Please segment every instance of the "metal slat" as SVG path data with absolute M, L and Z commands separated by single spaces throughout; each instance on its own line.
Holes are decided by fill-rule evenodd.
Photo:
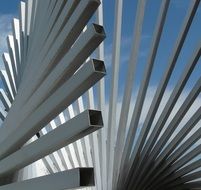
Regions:
M 62 111 L 73 101 L 99 80 L 105 75 L 105 70 L 103 62 L 94 62 L 91 64 L 87 64 L 81 69 L 69 80 L 64 84 L 52 95 L 45 101 L 23 122 L 21 126 L 7 137 L 0 145 L 0 157 L 2 158 L 18 149 L 24 143 L 32 136 L 36 133 L 54 117 Z M 15 134 L 13 138 L 13 133 Z
M 146 119 L 149 124 L 149 126 L 151 126 L 159 105 L 163 96 L 169 80 L 174 68 L 179 55 L 191 25 L 196 12 L 200 1 L 192 1 L 189 9 L 184 20 L 182 28 L 179 34 L 177 39 L 173 50 L 168 63 L 168 66 L 163 75 L 163 77 L 158 86 L 155 94 L 148 112 Z M 147 161 L 148 155 L 158 136 L 157 136 L 159 132 L 155 126 L 153 130 L 151 133 L 150 137 L 146 143 L 143 149 L 141 154 L 142 154 L 140 162 L 135 170 L 135 174 L 133 174 L 133 176 L 141 170 L 143 165 Z M 163 116 L 162 113 L 159 120 L 163 124 L 166 120 L 168 115 L 171 110 L 164 110 Z M 160 125 L 158 124 L 157 126 L 161 126 L 161 123 Z
M 19 150 L 10 155 L 4 159 L 1 160 L 0 165 L 0 175 L 1 177 L 5 175 L 20 169 L 36 161 L 53 152 L 79 139 L 98 129 L 103 126 L 102 117 L 100 111 L 92 110 L 87 110 L 70 120 L 54 130 L 43 136 L 37 140 L 23 147 Z
M 116 107 L 117 99 L 118 87 L 119 75 L 120 55 L 120 50 L 121 46 L 120 45 L 121 41 L 122 17 L 123 5 L 123 1 L 121 0 L 117 0 L 115 3 L 115 11 L 114 32 L 113 50 L 112 55 L 112 75 L 111 86 L 109 102 L 109 107 L 108 120 L 107 129 L 106 150 L 106 156 L 107 160 L 106 164 L 107 174 L 106 172 L 107 178 L 107 189 L 112 189 L 113 183 L 112 176 L 113 178 L 113 165 L 114 147 L 115 139 L 116 119 Z
M 200 0 L 189 1 L 189 8 L 186 4 L 179 10 L 186 14 L 180 31 L 168 60 L 166 69 L 153 96 L 149 97 L 148 90 L 153 81 L 152 76 L 154 65 L 160 63 L 155 59 L 162 54 L 157 50 L 160 46 L 161 38 L 167 15 L 169 20 L 175 13 L 175 4 L 169 0 L 162 1 L 157 5 L 152 4 L 145 0 L 132 2 L 136 7 L 133 39 L 125 45 L 121 37 L 128 34 L 132 26 L 121 21 L 131 21 L 124 16 L 130 15 L 125 7 L 132 4 L 120 0 L 113 2 L 105 2 L 101 0 L 65 0 L 61 1 L 53 0 L 42 1 L 38 0 L 30 0 L 20 3 L 19 20 L 14 19 L 12 23 L 12 36 L 8 36 L 8 54 L 4 54 L 4 60 L 6 64 L 6 71 L 1 71 L 0 76 L 4 85 L 0 93 L 0 100 L 3 108 L 0 112 L 2 123 L 0 131 L 0 189 L 29 189 L 33 187 L 39 189 L 69 189 L 81 188 L 87 190 L 131 190 L 200 189 L 201 156 L 201 131 L 199 127 L 201 116 L 200 98 L 201 80 L 199 75 L 200 43 L 194 48 L 198 33 L 193 37 L 189 36 L 196 29 L 198 21 Z M 140 82 L 134 80 L 135 76 L 141 69 L 141 55 L 139 54 L 144 42 L 141 37 L 148 27 L 152 33 L 152 26 L 155 22 L 149 53 L 145 55 L 147 58 Z M 86 115 L 83 120 L 82 113 L 86 108 L 99 109 L 103 111 L 104 128 L 87 136 L 89 129 L 100 129 L 89 125 L 89 117 L 92 123 L 97 120 Z M 112 43 L 107 43 L 105 48 L 103 42 L 106 35 L 102 26 L 105 12 L 110 8 L 101 3 L 109 4 L 113 3 L 116 7 L 110 9 L 111 17 L 106 23 L 114 22 L 114 31 L 113 36 L 108 38 L 108 42 L 113 39 Z M 165 102 L 167 88 L 177 71 L 176 63 L 185 60 L 179 58 L 184 52 L 186 57 L 191 57 L 171 91 L 169 98 Z M 102 78 L 106 73 L 104 65 L 104 52 L 110 45 L 113 51 L 105 53 L 112 57 L 112 64 L 108 70 L 112 73 L 110 83 Z M 135 82 L 139 85 L 134 106 L 132 109 L 131 99 Z M 122 53 L 126 55 L 128 59 L 128 65 L 122 65 Z M 186 89 L 196 78 L 197 82 L 186 95 Z M 118 102 L 122 95 L 117 91 L 125 85 L 121 102 Z M 130 55 L 124 50 L 132 43 Z M 152 99 L 149 109 L 145 110 L 148 99 Z M 77 169 L 69 170 L 76 167 L 94 167 L 94 174 L 92 168 Z M 50 173 L 54 175 L 30 179 L 31 178 Z M 121 66 L 126 66 L 127 72 L 120 72 Z M 173 24 L 178 22 L 168 20 L 167 24 Z M 193 42 L 192 46 L 186 46 L 189 41 Z M 100 25 L 90 24 L 95 20 Z M 186 48 L 191 48 L 188 55 L 186 53 Z M 125 80 L 118 81 L 126 74 Z M 155 18 L 147 18 L 151 14 Z M 153 9 L 156 13 L 150 13 Z M 96 59 L 90 58 L 96 55 Z M 36 162 L 37 158 L 42 160 Z M 65 175 L 69 179 L 64 179 Z M 153 122 L 157 123 L 152 126 Z M 148 25 L 144 26 L 149 21 Z
M 37 188 L 39 190 L 47 189 L 52 190 L 69 189 L 78 188 L 82 188 L 88 186 L 92 186 L 94 185 L 93 174 L 93 169 L 91 168 L 77 168 L 75 169 L 74 169 L 58 173 L 45 176 L 20 182 L 7 185 L 3 186 L 0 186 L 0 190 L 8 190 L 13 189 L 17 190 L 28 189 L 33 190 Z
M 75 45 L 76 49 L 72 49 L 64 58 L 47 77 L 44 81 L 41 81 L 42 84 L 39 87 L 34 94 L 30 97 L 30 101 L 27 101 L 25 105 L 21 108 L 22 110 L 21 115 L 9 116 L 13 118 L 11 121 L 7 117 L 7 121 L 2 125 L 7 126 L 14 126 L 18 127 L 17 123 L 18 124 L 24 120 L 30 113 L 32 111 L 42 102 L 51 95 L 51 93 L 59 87 L 64 82 L 70 78 L 78 67 L 83 63 L 82 61 L 86 59 L 86 58 L 101 41 L 105 38 L 104 29 L 100 26 L 96 25 L 92 25 L 86 33 L 79 39 Z M 92 41 L 93 45 L 90 45 Z M 27 90 L 28 94 L 30 91 Z M 18 101 L 19 103 L 19 98 Z M 23 102 L 25 101 L 24 99 Z
M 146 167 L 152 162 L 153 162 L 158 155 L 161 151 L 169 138 L 176 129 L 178 125 L 193 102 L 188 102 L 187 99 L 186 99 L 170 123 L 165 130 L 162 136 L 158 140 L 156 144 L 149 155 L 149 159 L 144 166 L 143 172 L 144 171 L 146 171 Z M 187 65 L 186 66 L 180 78 L 175 86 L 171 95 L 167 102 L 161 115 L 165 112 L 168 112 L 168 110 L 172 110 L 171 106 L 174 106 L 179 97 L 193 70 L 196 65 L 197 64 L 200 57 L 201 50 L 199 45 L 194 54 Z M 158 133 L 161 131 L 163 126 L 157 127 L 158 122 L 157 121 L 156 127 L 158 131 Z M 198 94 L 194 97 L 192 96 L 195 99 L 199 94 L 199 87 L 198 90 Z M 188 96 L 189 97 L 191 98 L 191 92 Z M 147 173 L 148 172 L 144 173 L 147 174 Z

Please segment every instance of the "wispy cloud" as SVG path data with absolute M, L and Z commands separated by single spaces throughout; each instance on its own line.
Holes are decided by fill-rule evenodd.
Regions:
M 128 61 L 130 56 L 132 43 L 133 41 L 132 36 L 123 36 L 121 40 L 121 51 L 120 62 L 123 63 L 127 62 Z M 147 34 L 142 34 L 141 39 L 141 47 L 139 51 L 139 57 L 145 57 L 147 53 L 147 42 L 150 40 L 151 36 Z M 105 61 L 107 65 L 107 67 L 111 67 L 112 63 L 112 49 L 113 47 L 111 42 L 110 44 L 106 44 L 105 49 Z
M 137 136 L 137 138 L 139 134 L 145 120 L 152 101 L 157 88 L 157 86 L 150 86 L 147 91 L 146 97 L 144 102 L 138 127 Z M 177 127 L 168 142 L 171 141 L 180 130 L 189 120 L 197 110 L 200 107 L 197 105 L 201 105 L 201 96 L 198 96 L 194 102 Z M 185 89 L 180 96 L 171 112 L 171 113 L 168 118 L 165 125 L 164 124 L 163 128 L 161 135 L 170 123 L 175 116 L 179 109 L 190 92 L 190 90 Z M 166 89 L 164 96 L 158 108 L 158 110 L 156 114 L 150 131 L 152 131 L 161 114 L 164 109 L 171 94 L 173 90 L 172 86 L 171 88 Z M 130 106 L 130 110 L 128 114 L 128 117 L 127 130 L 129 126 L 130 128 L 130 124 L 137 97 L 137 96 L 138 88 L 137 90 L 133 92 L 132 101 L 131 99 Z M 121 100 L 117 101 L 116 118 L 117 126 L 119 121 L 122 104 Z M 186 137 L 188 138 L 200 127 L 201 121 L 188 133 L 190 134 Z M 107 102 L 105 112 L 107 116 L 109 104 L 108 102 Z M 201 143 L 200 141 L 197 143 Z
M 2 14 L 4 15 L 0 15 L 0 56 L 6 51 L 7 53 L 7 44 L 6 39 L 7 35 L 11 33 L 11 21 L 13 17 L 13 15 L 11 14 Z M 1 57 L 0 60 L 0 69 L 3 68 L 3 63 Z

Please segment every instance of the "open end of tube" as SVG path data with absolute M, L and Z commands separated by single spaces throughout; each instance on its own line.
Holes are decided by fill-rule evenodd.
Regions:
M 93 110 L 89 110 L 89 113 L 90 125 L 101 127 L 103 126 L 103 121 L 101 111 Z
M 95 71 L 104 73 L 105 75 L 106 73 L 106 69 L 103 61 L 95 59 L 92 60 L 95 70 Z
M 80 186 L 93 186 L 95 185 L 94 176 L 94 169 L 92 168 L 80 168 Z
M 102 35 L 105 36 L 106 36 L 106 34 L 103 26 L 93 23 L 94 28 L 97 33 Z

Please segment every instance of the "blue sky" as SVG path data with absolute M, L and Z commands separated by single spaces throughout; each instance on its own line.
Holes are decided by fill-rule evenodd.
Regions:
M 3 0 L 1 3 L 0 9 L 0 13 L 3 14 L 17 14 L 18 10 L 19 2 L 21 1 L 17 0 Z
M 181 27 L 188 8 L 190 4 L 191 0 L 172 0 L 169 9 L 165 25 L 157 55 L 152 76 L 151 81 L 151 85 L 157 85 L 166 67 L 168 60 Z M 147 55 L 149 51 L 150 43 L 152 39 L 152 35 L 160 6 L 161 0 L 153 0 L 155 1 L 148 0 L 145 13 L 141 43 L 136 80 L 137 87 L 139 83 L 143 72 L 144 66 L 147 60 Z M 121 71 L 120 82 L 124 81 L 127 70 L 127 65 L 130 53 L 130 49 L 132 41 L 133 31 L 133 25 L 135 21 L 136 5 L 136 1 L 124 0 L 124 4 L 122 26 L 122 35 L 121 58 Z M 181 74 L 182 70 L 192 54 L 198 43 L 201 42 L 201 37 L 200 33 L 201 25 L 201 8 L 199 8 L 197 12 L 190 31 L 180 56 L 177 63 L 176 67 L 170 82 L 169 86 L 174 86 L 176 80 Z M 110 37 L 113 33 L 113 24 L 108 23 L 113 23 L 114 7 L 114 1 L 105 1 L 104 8 L 105 17 L 104 18 L 106 31 L 109 38 L 106 39 L 106 48 L 110 47 L 109 52 L 111 52 L 112 46 L 112 40 Z M 188 83 L 188 87 L 192 86 L 192 85 L 200 75 L 200 68 L 201 70 L 200 63 L 199 64 Z
M 156 59 L 150 85 L 156 86 L 158 83 L 166 67 L 170 55 L 187 10 L 191 1 L 192 0 L 172 0 L 169 9 L 160 45 Z M 119 93 L 121 93 L 124 87 L 123 83 L 125 79 L 132 40 L 133 34 L 133 27 L 135 19 L 136 7 L 136 0 L 124 0 L 123 6 L 122 31 L 121 56 L 120 72 L 120 84 Z M 139 86 L 139 83 L 143 74 L 143 69 L 146 62 L 152 36 L 161 1 L 162 0 L 148 0 L 146 7 L 140 51 L 138 59 L 138 63 L 137 72 L 135 80 L 136 88 Z M 198 43 L 201 39 L 200 31 L 201 27 L 201 8 L 199 8 L 196 14 L 193 24 L 186 41 L 169 84 L 169 87 L 174 86 L 175 82 L 181 74 L 182 70 L 189 59 Z M 12 17 L 18 17 L 19 0 L 2 0 L 0 8 L 0 30 L 1 34 L 0 41 L 0 53 L 2 54 L 6 49 L 6 44 L 5 37 L 11 30 L 10 24 Z M 111 57 L 113 36 L 115 0 L 103 0 L 104 12 L 104 24 L 107 35 L 105 42 L 105 54 L 108 73 L 111 73 Z M 189 88 L 193 85 L 200 74 L 201 64 L 199 63 L 192 76 L 187 86 Z M 110 80 L 110 75 L 108 75 L 106 79 Z

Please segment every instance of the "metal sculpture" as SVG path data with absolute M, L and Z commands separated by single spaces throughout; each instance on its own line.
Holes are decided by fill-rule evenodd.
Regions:
M 201 153 L 201 144 L 198 143 L 201 138 L 201 131 L 198 124 L 201 118 L 201 107 L 197 103 L 195 113 L 189 116 L 185 123 L 181 122 L 195 101 L 199 98 L 201 87 L 201 78 L 199 78 L 169 122 L 167 122 L 187 83 L 193 71 L 198 64 L 201 53 L 201 43 L 199 42 L 166 102 L 158 116 L 157 113 L 160 108 L 170 79 L 195 16 L 199 8 L 200 0 L 192 0 L 174 47 L 168 61 L 167 67 L 158 85 L 148 110 L 141 125 L 140 120 L 152 73 L 171 0 L 165 0 L 161 2 L 149 52 L 143 74 L 134 103 L 131 111 L 134 79 L 137 69 L 138 57 L 142 35 L 142 28 L 147 0 L 139 0 L 137 4 L 133 39 L 121 104 L 121 109 L 117 106 L 118 98 L 120 58 L 123 0 L 116 0 L 112 57 L 112 70 L 108 104 L 105 90 L 105 85 L 104 46 L 103 41 L 106 35 L 103 26 L 103 8 L 100 0 L 45 0 L 29 0 L 25 2 L 21 2 L 19 19 L 14 19 L 12 24 L 13 34 L 8 36 L 8 53 L 3 54 L 5 69 L 0 72 L 3 87 L 0 91 L 0 97 L 4 110 L 0 111 L 0 116 L 3 122 L 0 131 L 0 190 L 47 189 L 52 190 L 81 188 L 103 190 L 109 190 L 188 189 L 201 189 L 201 161 L 199 157 Z M 89 22 L 95 15 L 97 25 Z M 96 59 L 89 58 L 96 49 Z

